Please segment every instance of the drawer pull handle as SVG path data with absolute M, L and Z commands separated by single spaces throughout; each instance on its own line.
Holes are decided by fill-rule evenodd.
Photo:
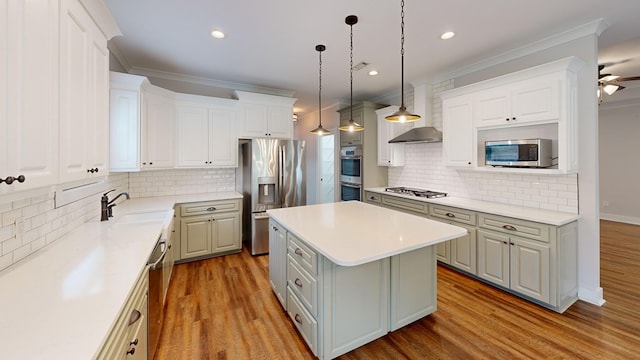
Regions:
M 445 214 L 447 217 L 454 218 L 456 217 L 455 214 L 448 212 Z
M 130 326 L 140 319 L 141 315 L 140 311 L 134 309 L 131 313 L 130 316 L 128 325 Z
M 502 228 L 504 228 L 506 230 L 513 231 L 517 231 L 517 228 L 511 225 L 503 225 Z
M 297 286 L 301 288 L 303 287 L 302 281 L 298 278 L 296 278 L 294 282 L 296 286 Z
M 135 354 L 135 347 L 132 348 L 128 351 L 125 353 L 128 355 L 130 354 L 131 355 Z
M 217 209 L 214 207 L 209 207 L 205 210 L 208 211 L 214 211 Z
M 296 248 L 294 252 L 297 255 L 302 256 L 302 250 L 300 248 Z
M 130 345 L 138 345 L 139 341 L 137 337 L 134 341 L 130 342 Z
M 23 183 L 26 179 L 24 175 L 20 175 L 16 177 L 9 176 L 4 179 L 0 178 L 0 183 L 4 182 L 8 185 L 10 185 L 16 181 L 20 183 Z
M 301 318 L 299 314 L 296 314 L 294 317 L 295 321 L 300 324 L 302 324 L 302 322 Z

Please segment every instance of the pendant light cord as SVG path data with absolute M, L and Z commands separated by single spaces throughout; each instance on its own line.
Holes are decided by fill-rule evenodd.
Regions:
M 401 0 L 401 109 L 405 109 L 404 98 L 404 40 L 405 42 L 404 30 L 405 26 L 404 21 L 404 0 Z
M 319 93 L 318 91 L 319 97 L 318 95 L 319 101 L 319 127 L 322 127 L 321 116 L 321 100 L 322 80 L 322 51 L 318 51 L 319 55 Z
M 352 124 L 354 123 L 353 116 L 353 25 L 350 25 L 350 123 Z

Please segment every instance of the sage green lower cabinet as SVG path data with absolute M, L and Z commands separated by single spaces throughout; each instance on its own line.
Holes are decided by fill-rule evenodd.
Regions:
M 287 238 L 286 261 L 286 276 L 287 312 L 300 334 L 314 354 L 321 359 L 332 359 L 383 336 L 388 333 L 428 315 L 436 310 L 436 271 L 435 246 L 428 247 L 355 266 L 340 266 L 314 251 L 309 245 L 289 232 L 281 228 L 270 233 L 270 241 L 279 242 L 285 232 Z M 270 275 L 272 266 L 275 272 L 281 271 L 280 264 L 270 263 Z
M 432 202 L 408 199 L 395 195 L 365 191 L 364 201 L 374 205 L 390 208 L 420 216 L 428 216 L 432 219 L 466 228 L 468 232 L 466 236 L 437 244 L 434 248 L 436 260 L 441 263 L 534 302 L 561 313 L 577 300 L 578 281 L 577 268 L 578 237 L 576 221 L 560 226 L 556 226 L 537 222 L 442 205 Z
M 212 256 L 240 252 L 242 248 L 241 237 L 241 199 L 236 199 L 181 204 L 178 213 L 180 213 L 179 227 L 180 233 L 179 241 L 180 247 L 180 261 L 199 259 Z
M 286 229 L 272 219 L 269 219 L 269 277 L 271 286 L 278 300 L 285 309 L 287 308 L 287 292 L 286 288 L 287 280 L 287 242 L 286 238 L 287 234 Z

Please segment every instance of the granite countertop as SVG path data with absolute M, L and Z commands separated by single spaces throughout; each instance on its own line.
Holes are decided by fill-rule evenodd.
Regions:
M 147 270 L 147 261 L 160 235 L 173 218 L 173 206 L 178 203 L 242 198 L 241 194 L 232 192 L 133 199 L 120 202 L 113 210 L 115 216 L 108 221 L 102 222 L 98 219 L 86 223 L 62 238 L 31 255 L 0 273 L 0 309 L 3 309 L 0 324 L 0 359 L 92 359 L 102 346 L 140 275 Z M 128 214 L 151 212 L 167 212 L 159 216 L 157 220 L 125 224 L 117 222 Z
M 430 203 L 448 206 L 480 212 L 504 216 L 519 219 L 542 223 L 550 225 L 559 226 L 570 223 L 579 219 L 580 215 L 578 214 L 542 209 L 533 208 L 493 202 L 455 197 L 450 196 L 430 199 L 408 195 L 393 193 L 385 191 L 385 188 L 368 188 L 364 190 L 377 193 Z
M 269 216 L 275 220 L 314 249 L 337 265 L 346 266 L 355 266 L 439 243 L 466 235 L 467 229 L 405 213 L 357 201 L 344 202 L 332 203 L 268 210 Z

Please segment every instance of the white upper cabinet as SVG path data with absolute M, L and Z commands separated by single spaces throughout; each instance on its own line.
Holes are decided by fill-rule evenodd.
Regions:
M 60 181 L 64 182 L 108 175 L 109 135 L 108 113 L 109 109 L 109 81 L 107 40 L 91 17 L 77 0 L 63 0 L 61 4 L 60 25 L 60 170 Z
M 161 169 L 172 168 L 175 163 L 175 102 L 173 93 L 164 89 L 151 85 L 145 77 L 122 73 L 110 72 L 110 170 L 115 172 L 122 171 L 137 171 L 149 169 Z
M 236 126 L 238 113 L 236 100 L 209 98 L 198 96 L 180 94 L 177 104 L 177 167 L 196 167 L 200 168 L 215 167 L 237 167 L 237 133 Z
M 443 155 L 445 164 L 449 167 L 494 171 L 542 173 L 569 173 L 578 171 L 577 130 L 577 72 L 584 63 L 574 56 L 556 61 L 466 86 L 446 91 L 440 94 L 443 101 Z M 534 138 L 550 139 L 552 143 L 552 156 L 556 163 L 550 168 L 495 168 L 484 165 L 484 142 L 495 140 L 531 139 Z
M 42 1 L 8 0 L 0 3 L 0 24 L 3 30 L 0 37 L 0 143 L 3 149 L 0 153 L 0 177 L 3 181 L 8 177 L 17 178 L 22 175 L 26 179 L 21 183 L 15 180 L 12 184 L 0 183 L 0 194 L 56 184 L 58 180 L 58 82 L 57 78 L 58 68 L 57 48 L 58 44 L 57 16 L 58 10 L 56 2 Z
M 473 96 L 474 126 L 480 127 L 530 124 L 534 122 L 553 122 L 559 120 L 560 112 L 560 88 L 563 78 L 556 73 L 501 86 L 479 92 Z
M 473 137 L 472 116 L 471 111 L 472 107 L 471 102 L 471 97 L 463 95 L 458 97 L 444 99 L 442 104 L 443 118 L 447 120 L 443 122 L 443 155 L 446 166 L 457 168 L 470 168 L 476 166 L 473 143 Z
M 293 139 L 293 104 L 298 99 L 285 97 L 253 93 L 240 91 L 235 91 L 240 103 L 241 114 L 240 119 L 239 137 L 244 138 L 261 138 L 268 137 L 288 139 Z
M 390 144 L 388 141 L 404 133 L 413 127 L 413 122 L 406 123 L 390 122 L 385 120 L 385 117 L 392 114 L 398 110 L 399 106 L 390 106 L 376 110 L 377 117 L 378 153 L 378 166 L 405 166 L 405 144 L 401 143 L 396 143 Z

